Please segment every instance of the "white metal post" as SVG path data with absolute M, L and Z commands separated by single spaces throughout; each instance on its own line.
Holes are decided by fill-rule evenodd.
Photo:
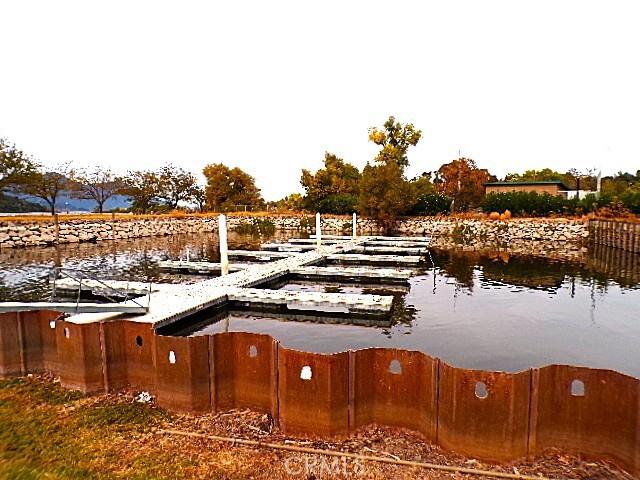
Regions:
M 321 217 L 319 211 L 316 215 L 316 239 L 317 249 L 320 249 L 321 245 Z
M 218 218 L 219 235 L 220 255 L 221 271 L 221 275 L 227 275 L 229 272 L 228 249 L 227 236 L 227 231 L 226 218 L 224 214 L 220 214 Z
M 357 216 L 355 212 L 353 213 L 352 228 L 352 237 L 355 239 L 357 235 Z

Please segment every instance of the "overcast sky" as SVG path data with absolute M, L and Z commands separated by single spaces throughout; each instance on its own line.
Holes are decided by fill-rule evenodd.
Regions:
M 376 154 L 376 146 L 367 142 L 367 130 L 392 115 L 423 130 L 423 140 L 410 154 L 410 175 L 434 169 L 462 153 L 500 177 L 508 172 L 548 166 L 557 169 L 601 167 L 604 173 L 640 169 L 640 2 L 634 1 L 396 1 L 174 1 L 0 1 L 0 133 L 45 163 L 73 160 L 78 165 L 101 163 L 118 170 L 153 168 L 170 161 L 198 174 L 206 163 L 218 162 L 241 167 L 255 177 L 267 200 L 299 190 L 300 169 L 320 167 L 325 151 L 330 151 L 361 167 Z

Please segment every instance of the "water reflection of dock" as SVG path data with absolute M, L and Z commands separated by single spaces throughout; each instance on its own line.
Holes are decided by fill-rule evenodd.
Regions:
M 482 270 L 481 282 L 503 284 L 534 289 L 557 290 L 563 283 L 565 277 L 591 279 L 605 285 L 609 279 L 623 286 L 633 286 L 640 285 L 640 255 L 624 250 L 601 244 L 593 244 L 587 249 L 580 251 L 576 258 L 567 259 L 562 255 L 555 256 L 551 251 L 545 255 L 535 254 L 525 254 L 519 251 L 513 253 L 507 248 L 489 248 L 485 245 L 477 250 L 449 249 L 432 248 L 433 254 L 439 266 L 445 274 L 452 277 L 462 287 L 472 290 L 476 282 L 473 271 L 480 266 Z
M 585 259 L 585 264 L 590 268 L 611 278 L 624 285 L 635 285 L 640 283 L 640 254 L 618 248 L 614 248 L 600 243 L 595 243 L 590 247 Z

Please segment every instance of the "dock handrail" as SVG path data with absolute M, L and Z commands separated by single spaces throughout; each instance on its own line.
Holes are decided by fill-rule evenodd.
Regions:
M 147 304 L 146 306 L 141 303 L 134 297 L 129 298 L 129 291 L 128 287 L 123 290 L 114 287 L 96 276 L 81 270 L 56 266 L 44 266 L 38 268 L 45 268 L 49 270 L 53 273 L 53 285 L 52 289 L 51 302 L 54 301 L 56 293 L 56 282 L 59 277 L 65 277 L 73 281 L 78 283 L 78 291 L 76 303 L 79 307 L 82 291 L 82 284 L 83 280 L 90 280 L 97 283 L 109 293 L 103 293 L 102 296 L 112 303 L 123 303 L 112 297 L 124 295 L 124 302 L 130 302 L 141 308 L 143 308 L 148 311 L 150 303 L 150 296 L 152 288 L 152 281 L 148 278 Z

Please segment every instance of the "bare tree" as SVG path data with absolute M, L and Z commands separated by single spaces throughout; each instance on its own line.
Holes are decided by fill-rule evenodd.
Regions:
M 80 171 L 74 178 L 72 193 L 72 197 L 81 199 L 94 200 L 97 204 L 97 209 L 99 213 L 103 213 L 104 205 L 108 199 L 117 194 L 121 189 L 123 185 L 122 179 L 113 174 L 110 169 L 97 166 L 90 170 Z

